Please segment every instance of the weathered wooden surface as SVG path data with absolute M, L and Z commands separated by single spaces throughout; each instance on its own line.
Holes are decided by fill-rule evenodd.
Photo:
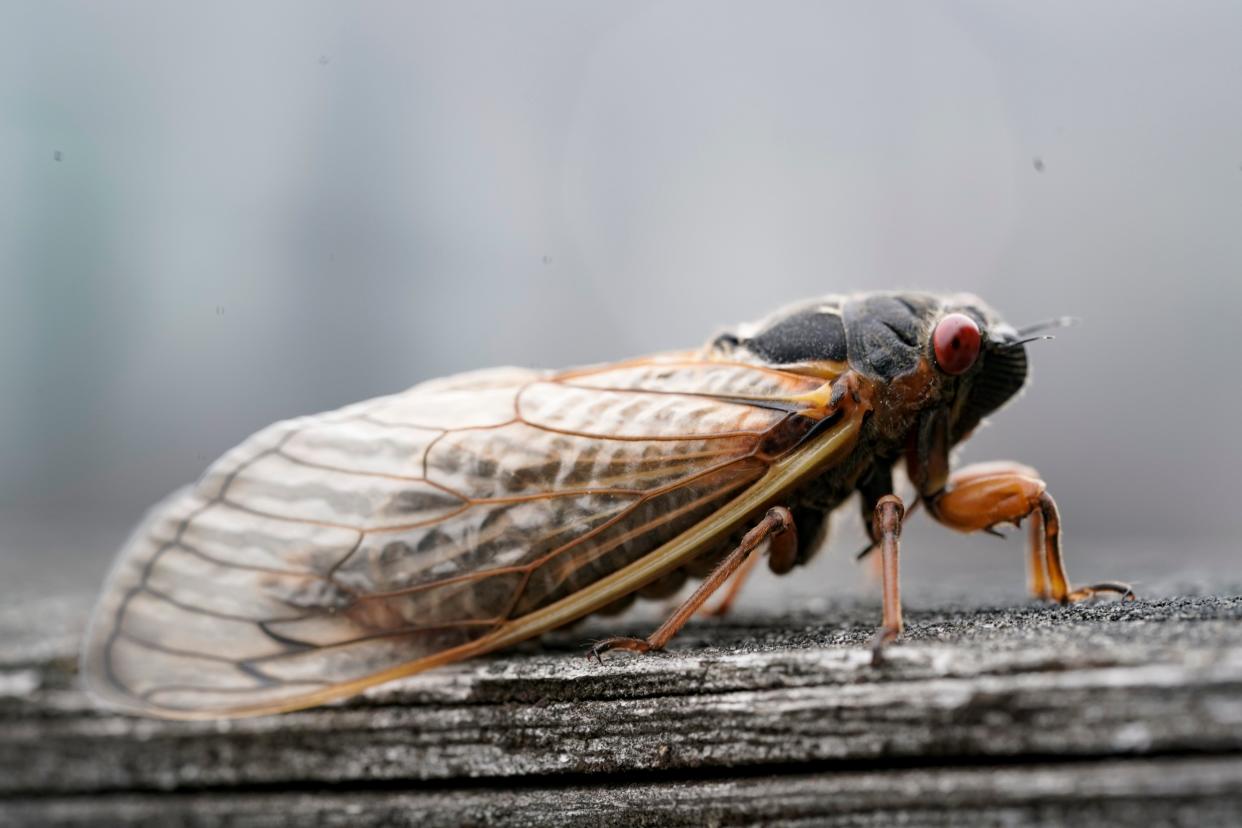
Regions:
M 955 604 L 909 612 L 910 634 L 877 669 L 862 646 L 878 619 L 871 602 L 693 623 L 669 654 L 638 658 L 620 654 L 600 666 L 582 658 L 582 642 L 616 628 L 616 622 L 594 621 L 525 650 L 450 667 L 383 688 L 349 704 L 282 716 L 231 722 L 178 723 L 143 720 L 97 711 L 76 688 L 72 657 L 85 601 L 69 599 L 0 613 L 0 822 L 82 824 L 95 822 L 279 824 L 294 813 L 302 824 L 539 822 L 551 812 L 578 822 L 771 822 L 870 825 L 905 819 L 917 824 L 1156 822 L 1219 825 L 1242 817 L 1242 598 L 1186 596 L 1068 608 Z
M 7 814 L 18 822 L 86 826 L 118 822 L 154 826 L 176 824 L 258 826 L 300 825 L 321 826 L 391 825 L 436 826 L 503 824 L 519 826 L 629 824 L 658 826 L 763 824 L 777 825 L 886 826 L 896 824 L 946 826 L 979 825 L 1154 825 L 1234 826 L 1242 812 L 1242 764 L 1228 759 L 1197 759 L 1048 764 L 996 769 L 961 768 L 800 774 L 683 781 L 528 787 L 481 787 L 447 791 L 367 791 L 113 796 L 10 803 Z

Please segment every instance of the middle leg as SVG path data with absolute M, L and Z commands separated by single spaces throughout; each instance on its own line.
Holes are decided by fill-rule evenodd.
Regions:
M 900 592 L 899 559 L 899 544 L 905 509 L 900 498 L 890 494 L 882 497 L 875 506 L 872 522 L 873 535 L 877 540 L 881 555 L 882 579 L 882 624 L 872 640 L 873 664 L 878 666 L 882 661 L 882 650 L 885 645 L 899 636 L 904 628 Z

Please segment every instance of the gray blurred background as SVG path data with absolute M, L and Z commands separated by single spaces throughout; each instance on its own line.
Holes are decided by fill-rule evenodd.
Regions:
M 280 418 L 328 409 L 448 373 L 498 364 L 558 367 L 698 344 L 717 329 L 816 293 L 891 287 L 977 292 L 1017 324 L 1070 313 L 1085 323 L 1032 350 L 1034 385 L 965 448 L 964 459 L 1019 458 L 1042 470 L 1064 510 L 1071 575 L 1163 579 L 1189 570 L 1232 575 L 1237 563 L 1242 257 L 1242 7 L 1235 3 L 500 2 L 4 2 L 0 19 L 0 590 L 29 597 L 70 585 L 92 588 L 140 512 L 254 430 Z M 922 520 L 907 534 L 907 593 L 929 582 L 995 576 L 998 589 L 1021 590 L 1021 542 L 954 536 Z M 798 579 L 799 590 L 854 588 L 860 531 L 848 521 L 819 580 Z

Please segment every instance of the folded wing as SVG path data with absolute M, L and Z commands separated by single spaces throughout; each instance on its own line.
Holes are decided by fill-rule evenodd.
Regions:
M 629 564 L 706 518 L 763 475 L 771 461 L 806 432 L 790 425 L 799 416 L 790 399 L 820 386 L 825 380 L 753 366 L 703 361 L 688 353 L 554 375 L 507 369 L 462 375 L 328 413 L 279 423 L 260 432 L 217 461 L 198 483 L 155 507 L 121 552 L 91 623 L 83 667 L 92 690 L 111 703 L 149 714 L 188 717 L 274 712 L 320 702 L 392 676 L 395 668 L 468 644 Z

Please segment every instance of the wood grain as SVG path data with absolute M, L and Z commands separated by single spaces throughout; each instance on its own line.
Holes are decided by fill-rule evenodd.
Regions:
M 0 612 L 0 816 L 16 823 L 80 824 L 107 813 L 109 821 L 155 822 L 172 814 L 201 823 L 275 824 L 292 812 L 305 824 L 388 823 L 414 808 L 431 824 L 473 823 L 497 814 L 512 824 L 533 824 L 551 811 L 580 814 L 584 822 L 764 821 L 880 825 L 900 814 L 926 824 L 1077 822 L 1091 816 L 1190 815 L 1203 822 L 1238 810 L 1242 773 L 1242 598 L 1184 596 L 1119 605 L 1004 608 L 958 604 L 909 612 L 910 634 L 877 669 L 862 646 L 878 619 L 870 603 L 692 623 L 669 653 L 646 657 L 616 656 L 601 666 L 582 658 L 582 642 L 618 627 L 604 618 L 519 651 L 431 672 L 375 691 L 348 704 L 280 716 L 220 723 L 155 721 L 98 711 L 75 686 L 73 651 L 83 603 L 71 598 L 45 605 L 37 622 L 22 607 Z M 621 622 L 641 630 L 648 619 Z

